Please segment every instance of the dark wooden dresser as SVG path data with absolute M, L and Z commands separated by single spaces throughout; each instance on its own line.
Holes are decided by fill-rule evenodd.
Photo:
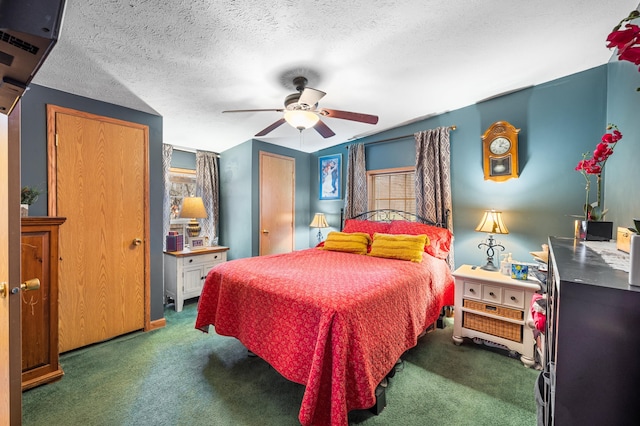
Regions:
M 35 278 L 40 281 L 40 289 L 22 291 L 22 389 L 24 390 L 59 379 L 63 374 L 59 361 L 58 332 L 58 267 L 59 263 L 58 246 L 58 236 L 59 228 L 64 222 L 66 218 L 54 217 L 22 217 L 21 222 L 21 278 L 22 282 Z
M 550 237 L 549 241 L 550 253 L 548 282 L 547 341 L 543 375 L 545 384 L 542 394 L 544 417 L 544 424 L 565 426 L 578 425 L 636 425 L 638 420 L 640 376 L 640 287 L 633 287 L 628 284 L 628 273 L 611 267 L 599 253 L 577 240 Z

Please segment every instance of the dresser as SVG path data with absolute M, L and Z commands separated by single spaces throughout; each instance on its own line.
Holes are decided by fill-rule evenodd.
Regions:
M 172 251 L 164 253 L 164 289 L 165 297 L 174 301 L 175 311 L 181 312 L 184 304 L 184 300 L 200 296 L 208 272 L 217 265 L 227 260 L 227 256 L 228 247 L 218 246 L 214 246 L 196 250 L 191 250 L 187 249 L 180 251 Z
M 615 253 L 615 243 L 590 242 L 550 237 L 549 241 L 550 255 L 548 279 L 548 295 L 545 361 L 540 385 L 543 424 L 564 426 L 579 425 L 626 425 L 637 424 L 640 378 L 639 360 L 640 356 L 640 287 L 633 287 L 628 284 L 628 273 L 612 267 L 602 251 L 591 249 L 599 244 L 611 244 L 615 258 L 624 263 L 624 252 Z
M 462 344 L 465 338 L 478 338 L 518 353 L 523 364 L 529 367 L 535 365 L 534 352 L 534 342 L 529 311 L 533 294 L 541 289 L 538 282 L 513 279 L 496 271 L 487 271 L 475 266 L 463 265 L 453 273 L 455 280 L 455 300 L 453 341 L 458 345 Z
M 59 228 L 64 222 L 66 218 L 56 217 L 21 217 L 21 282 L 37 278 L 40 284 L 39 288 L 21 292 L 22 354 L 22 389 L 24 390 L 59 379 L 63 376 L 63 371 L 59 363 L 58 330 L 58 284 L 59 258 L 58 250 L 59 238 Z

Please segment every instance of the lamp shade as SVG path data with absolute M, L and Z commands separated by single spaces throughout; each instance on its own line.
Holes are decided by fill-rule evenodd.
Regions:
M 506 226 L 503 221 L 502 216 L 502 212 L 497 211 L 493 210 L 486 210 L 479 224 L 475 229 L 475 231 L 494 234 L 508 234 L 509 232 Z
M 310 111 L 302 110 L 293 110 L 291 111 L 287 111 L 284 115 L 284 119 L 292 126 L 296 128 L 301 131 L 312 127 L 319 121 L 319 117 L 314 113 Z
M 329 227 L 324 214 L 322 213 L 316 213 L 310 225 L 309 226 L 313 228 L 325 228 Z
M 182 204 L 182 208 L 180 212 L 180 218 L 207 218 L 207 213 L 203 201 L 201 197 L 184 197 Z

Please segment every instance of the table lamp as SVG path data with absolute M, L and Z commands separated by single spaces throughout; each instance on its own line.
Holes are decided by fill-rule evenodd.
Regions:
M 199 218 L 207 218 L 207 213 L 203 201 L 201 197 L 184 197 L 180 214 L 180 218 L 189 218 L 191 219 L 187 226 L 187 232 L 190 237 L 198 237 L 200 233 L 201 229 L 199 222 L 196 220 Z
M 316 213 L 310 225 L 308 225 L 312 228 L 318 228 L 318 235 L 317 233 L 318 242 L 319 244 L 322 240 L 322 234 L 321 229 L 324 228 L 328 228 L 329 226 L 323 213 Z
M 475 231 L 489 233 L 487 243 L 483 242 L 478 245 L 478 249 L 485 245 L 487 248 L 487 263 L 480 268 L 490 271 L 497 271 L 498 267 L 494 263 L 495 249 L 500 249 L 504 252 L 505 248 L 500 244 L 495 244 L 493 234 L 508 234 L 509 232 L 502 219 L 502 212 L 491 210 L 486 210 L 479 224 L 475 229 Z

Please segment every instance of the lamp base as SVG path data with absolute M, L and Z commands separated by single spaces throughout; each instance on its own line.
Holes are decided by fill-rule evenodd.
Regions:
M 500 244 L 496 244 L 492 234 L 489 234 L 487 242 L 481 242 L 478 246 L 479 249 L 483 246 L 487 247 L 486 255 L 487 253 L 486 264 L 483 266 L 480 268 L 489 271 L 497 271 L 500 269 L 494 265 L 494 256 L 497 249 L 504 251 L 506 249 Z
M 187 225 L 187 232 L 190 238 L 191 237 L 195 237 L 199 236 L 201 229 L 201 228 L 198 221 L 194 218 Z
M 481 266 L 481 269 L 489 271 L 498 271 L 499 269 L 493 264 L 493 260 L 491 259 L 490 261 L 489 259 L 485 265 Z

